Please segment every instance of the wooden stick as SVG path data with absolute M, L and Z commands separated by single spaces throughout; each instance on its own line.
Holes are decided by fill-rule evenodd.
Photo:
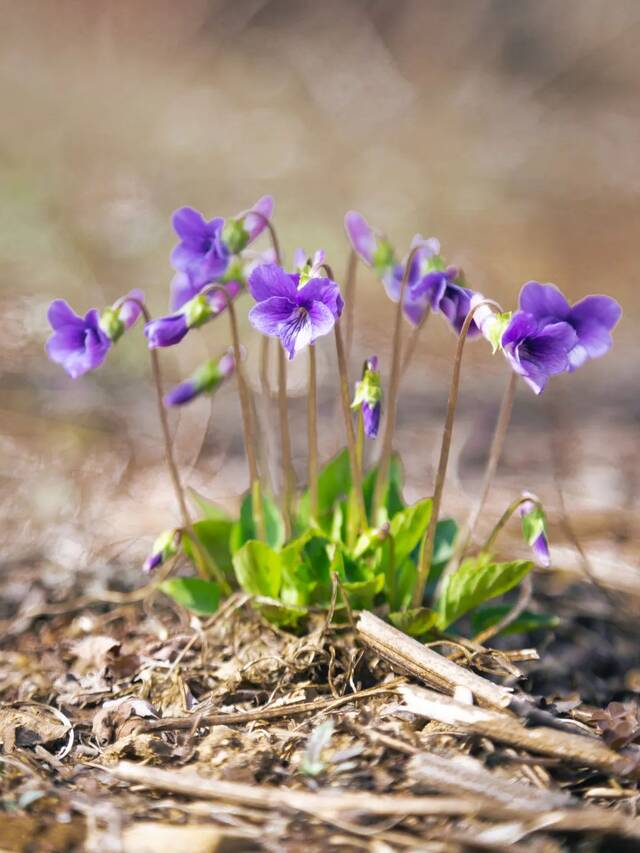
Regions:
M 469 689 L 478 703 L 483 706 L 503 710 L 511 704 L 513 697 L 511 689 L 496 684 L 464 668 L 421 644 L 367 611 L 363 611 L 358 621 L 357 630 L 362 640 L 390 663 L 411 674 L 428 684 L 452 695 L 456 687 L 465 687 Z
M 640 775 L 640 771 L 633 760 L 610 749 L 598 738 L 562 731 L 545 726 L 527 728 L 511 714 L 492 711 L 460 703 L 433 691 L 408 685 L 400 686 L 399 690 L 405 701 L 407 710 L 417 715 L 475 734 L 483 735 L 491 740 L 504 743 L 539 754 L 560 758 L 573 764 L 595 768 L 612 775 Z
M 521 817 L 515 808 L 491 800 L 489 790 L 481 797 L 413 796 L 337 790 L 331 793 L 324 791 L 307 792 L 281 787 L 239 783 L 218 779 L 205 779 L 193 772 L 167 770 L 128 762 L 122 762 L 114 767 L 101 768 L 115 778 L 128 783 L 193 798 L 234 803 L 243 806 L 278 811 L 300 811 L 328 821 L 347 813 L 377 816 L 394 816 L 398 815 L 427 816 L 491 815 L 499 817 Z M 610 810 L 590 806 L 582 808 L 555 809 L 542 829 L 583 831 L 588 830 L 613 832 L 636 838 L 640 837 L 640 821 Z

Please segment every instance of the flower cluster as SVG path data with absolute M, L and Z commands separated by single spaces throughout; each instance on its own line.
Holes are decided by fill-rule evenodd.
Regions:
M 459 333 L 470 308 L 473 292 L 465 285 L 463 272 L 455 267 L 446 265 L 440 253 L 440 242 L 435 238 L 425 239 L 418 234 L 412 240 L 409 254 L 401 264 L 397 261 L 393 247 L 384 236 L 373 230 L 362 215 L 351 210 L 345 217 L 345 228 L 352 247 L 365 264 L 371 267 L 382 282 L 389 297 L 395 302 L 399 302 L 403 279 L 406 270 L 406 284 L 403 299 L 403 308 L 406 318 L 415 326 L 419 326 L 424 320 L 428 310 L 443 314 L 455 331 Z M 469 332 L 471 336 L 480 331 L 474 323 Z
M 339 577 L 342 593 L 354 608 L 387 606 L 390 619 L 419 635 L 434 628 L 441 633 L 471 609 L 513 588 L 535 564 L 549 566 L 550 556 L 545 513 L 538 499 L 526 492 L 510 504 L 479 553 L 472 554 L 474 520 L 460 549 L 455 521 L 439 517 L 451 441 L 465 336 L 483 338 L 538 395 L 553 375 L 572 372 L 611 349 L 611 333 L 621 316 L 619 303 L 607 296 L 588 296 L 572 306 L 556 286 L 530 281 L 521 288 L 517 310 L 508 312 L 469 287 L 461 268 L 445 263 L 438 239 L 415 236 L 406 257 L 400 262 L 390 242 L 354 210 L 345 215 L 345 228 L 354 252 L 375 274 L 396 306 L 382 450 L 377 465 L 368 468 L 364 437 L 375 440 L 380 429 L 384 386 L 375 354 L 365 361 L 350 402 L 349 351 L 340 327 L 345 302 L 322 249 L 309 256 L 302 248 L 295 252 L 293 266 L 284 266 L 272 223 L 273 200 L 268 195 L 236 217 L 207 219 L 195 209 L 183 206 L 172 218 L 179 241 L 171 253 L 170 313 L 152 320 L 141 292 L 135 289 L 102 311 L 93 308 L 80 317 L 61 299 L 53 301 L 47 314 L 52 331 L 46 345 L 48 356 L 75 378 L 102 365 L 113 346 L 142 314 L 157 395 L 168 466 L 182 519 L 181 527 L 167 530 L 156 540 L 143 568 L 149 573 L 182 551 L 200 571 L 198 602 L 185 591 L 182 601 L 205 613 L 236 585 L 270 603 L 267 617 L 293 627 L 316 606 L 333 606 L 328 567 Z M 192 520 L 173 451 L 167 408 L 180 407 L 205 394 L 212 394 L 233 375 L 237 384 L 249 482 L 238 519 L 232 519 L 198 495 L 196 503 L 206 517 Z M 430 314 L 442 316 L 459 338 L 433 495 L 407 506 L 402 493 L 402 467 L 393 456 L 393 434 L 402 370 L 413 354 L 418 333 Z M 306 491 L 299 490 L 291 455 L 285 354 L 291 359 L 333 332 L 347 447 L 324 467 L 319 466 L 316 357 L 308 357 L 307 436 L 309 447 Z M 251 390 L 244 369 L 236 302 L 244 292 L 254 300 L 246 316 L 255 331 L 279 339 L 278 414 L 281 436 L 281 493 L 277 505 L 264 483 L 264 467 Z M 232 348 L 206 361 L 165 395 L 157 349 L 177 345 L 193 330 L 226 313 Z M 533 559 L 496 563 L 492 555 L 495 538 L 517 511 Z M 248 248 L 268 228 L 273 249 L 257 254 Z M 402 346 L 403 314 L 415 330 L 406 347 Z M 269 347 L 261 347 L 261 377 L 266 376 Z M 439 576 L 443 578 L 432 598 L 426 581 Z M 501 408 L 498 445 L 509 415 Z M 515 376 L 511 375 L 505 399 L 511 406 Z M 353 293 L 354 278 L 345 286 L 345 295 Z M 500 456 L 493 445 L 491 466 Z M 213 578 L 218 587 L 213 592 L 206 586 Z

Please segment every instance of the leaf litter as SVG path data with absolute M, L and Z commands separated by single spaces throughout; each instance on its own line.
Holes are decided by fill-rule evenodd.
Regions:
M 565 593 L 560 631 L 620 639 L 608 652 L 617 665 L 603 676 L 597 670 L 605 650 L 593 655 L 592 691 L 580 689 L 590 676 L 586 667 L 571 681 L 564 672 L 565 694 L 558 690 L 557 636 L 548 631 L 494 638 L 495 649 L 455 637 L 426 648 L 373 615 L 353 613 L 354 624 L 314 613 L 305 634 L 297 635 L 270 624 L 246 596 L 234 595 L 212 618 L 196 618 L 157 593 L 148 599 L 33 614 L 0 643 L 0 757 L 2 850 L 152 850 L 170 844 L 173 851 L 238 850 L 519 850 L 628 849 L 640 843 L 638 709 L 632 688 L 639 661 L 629 651 L 632 630 L 624 616 L 602 609 L 599 590 L 580 584 L 572 612 Z M 540 576 L 536 598 L 555 598 L 557 589 L 548 577 Z

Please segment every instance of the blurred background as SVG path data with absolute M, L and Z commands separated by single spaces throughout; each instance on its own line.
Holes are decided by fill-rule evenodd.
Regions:
M 109 304 L 133 286 L 143 288 L 154 315 L 167 311 L 172 210 L 187 203 L 213 215 L 233 215 L 267 192 L 276 199 L 275 223 L 289 259 L 295 246 L 324 247 L 335 270 L 344 271 L 348 250 L 341 219 L 353 207 L 388 234 L 403 255 L 414 232 L 439 237 L 447 260 L 463 266 L 471 286 L 513 308 L 523 281 L 555 281 L 572 300 L 603 291 L 619 299 L 625 312 L 609 357 L 552 380 L 542 399 L 520 386 L 505 456 L 486 520 L 487 527 L 520 489 L 539 492 L 555 527 L 555 563 L 562 568 L 581 570 L 574 548 L 562 539 L 560 490 L 596 573 L 622 589 L 638 589 L 639 383 L 637 247 L 640 236 L 640 4 L 635 0 L 314 0 L 112 0 L 99 4 L 68 0 L 2 2 L 0 89 L 4 113 L 0 147 L 1 456 L 2 586 L 6 596 L 22 597 L 29 577 L 60 586 L 82 578 L 86 587 L 140 582 L 138 567 L 155 535 L 178 520 L 163 457 L 141 328 L 121 341 L 103 368 L 74 382 L 44 356 L 47 304 L 64 296 L 79 313 Z M 431 318 L 403 387 L 396 445 L 406 460 L 408 498 L 431 490 L 455 339 L 440 317 Z M 247 484 L 235 392 L 230 384 L 213 401 L 201 400 L 171 417 L 181 469 L 188 484 L 231 507 Z M 445 507 L 463 518 L 478 485 L 507 371 L 504 361 L 481 342 L 468 348 Z M 358 276 L 355 334 L 351 365 L 354 380 L 362 358 L 375 352 L 389 370 L 392 308 L 381 287 L 362 266 Z M 161 355 L 168 382 L 187 375 L 205 354 L 225 347 L 229 333 L 223 319 Z M 333 347 L 328 340 L 317 347 L 321 375 L 322 455 L 328 459 L 342 441 L 335 416 L 336 392 Z M 290 374 L 291 411 L 297 466 L 304 477 L 305 356 L 298 357 Z M 251 380 L 257 389 L 256 340 L 246 324 L 247 298 L 240 308 Z

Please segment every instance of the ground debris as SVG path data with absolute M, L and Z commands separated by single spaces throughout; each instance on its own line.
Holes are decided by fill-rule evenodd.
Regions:
M 570 848 L 572 837 L 640 839 L 640 822 L 633 816 L 638 796 L 636 746 L 629 741 L 629 702 L 600 710 L 583 704 L 578 693 L 532 697 L 523 693 L 514 667 L 538 666 L 530 637 L 522 648 L 497 651 L 455 642 L 428 649 L 404 638 L 372 614 L 363 614 L 359 636 L 347 625 L 327 626 L 325 614 L 313 615 L 308 633 L 300 637 L 266 625 L 248 601 L 230 600 L 224 616 L 190 624 L 183 612 L 157 602 L 47 616 L 12 637 L 10 650 L 0 663 L 0 765 L 2 850 L 24 850 L 40 831 L 50 850 L 156 850 L 167 844 L 174 851 L 288 850 L 427 850 L 504 849 L 552 853 Z M 623 716 L 625 742 L 613 742 L 608 733 Z M 375 643 L 376 632 L 390 630 L 391 641 Z M 406 663 L 418 646 L 420 663 Z M 18 672 L 26 672 L 28 701 Z

